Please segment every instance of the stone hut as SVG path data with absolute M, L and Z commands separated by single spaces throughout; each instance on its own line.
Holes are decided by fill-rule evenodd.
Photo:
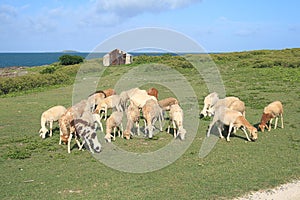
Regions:
M 103 65 L 106 66 L 116 65 L 127 64 L 131 64 L 133 60 L 133 56 L 130 54 L 128 54 L 128 53 L 118 49 L 116 49 L 104 55 L 103 60 Z

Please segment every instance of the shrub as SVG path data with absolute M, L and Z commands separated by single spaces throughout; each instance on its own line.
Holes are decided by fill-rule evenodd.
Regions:
M 40 74 L 53 74 L 56 70 L 57 69 L 53 66 L 48 66 L 50 67 L 47 67 L 40 72 Z
M 59 57 L 60 64 L 63 65 L 69 65 L 78 64 L 82 62 L 83 62 L 84 58 L 80 56 L 74 55 L 63 55 Z

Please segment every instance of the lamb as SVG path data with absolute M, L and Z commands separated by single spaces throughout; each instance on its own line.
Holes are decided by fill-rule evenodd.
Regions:
M 165 111 L 170 111 L 170 107 L 175 104 L 179 104 L 178 100 L 176 98 L 170 97 L 169 98 L 163 99 L 159 101 L 158 102 L 158 103 L 164 112 Z
M 261 121 L 259 125 L 259 128 L 263 133 L 266 126 L 266 129 L 267 127 L 269 132 L 271 129 L 271 125 L 274 118 L 275 118 L 275 122 L 274 129 L 278 128 L 277 127 L 278 119 L 280 115 L 281 121 L 281 128 L 284 128 L 283 121 L 283 106 L 281 102 L 279 101 L 274 101 L 264 108 L 263 115 L 262 113 Z M 267 122 L 269 122 L 269 126 L 268 127 Z
M 157 89 L 152 87 L 153 88 L 149 88 L 147 91 L 147 93 L 148 95 L 156 97 L 157 100 L 158 98 L 158 90 Z
M 116 128 L 119 128 L 118 134 L 119 132 L 119 137 L 121 136 L 120 131 L 121 131 L 123 135 L 123 128 L 122 124 L 123 112 L 118 111 L 114 111 L 107 120 L 106 123 L 106 133 L 105 137 L 104 137 L 107 142 L 111 142 L 111 135 L 112 131 L 114 133 L 113 138 L 114 141 L 115 139 Z
M 107 110 L 108 108 L 112 109 L 116 109 L 118 111 L 123 111 L 123 109 L 121 103 L 121 99 L 119 95 L 112 95 L 110 96 L 105 98 L 101 100 L 100 101 L 95 110 L 94 113 L 100 113 L 100 111 L 104 109 L 104 118 L 106 121 L 107 117 Z
M 226 97 L 223 99 L 219 99 L 218 94 L 215 92 L 210 94 L 204 99 L 204 106 L 200 114 L 200 118 L 202 118 L 208 116 L 213 116 L 215 112 L 215 110 L 219 107 L 225 106 L 225 107 L 241 112 L 244 117 L 245 117 L 245 105 L 243 101 L 236 97 Z
M 130 139 L 130 136 L 133 135 L 131 131 L 131 128 L 132 130 L 134 124 L 136 124 L 137 130 L 137 135 L 140 135 L 139 124 L 140 115 L 140 111 L 138 107 L 132 103 L 131 103 L 128 108 L 127 111 L 127 123 L 126 128 L 124 132 L 124 136 L 126 139 Z
M 184 140 L 185 138 L 186 131 L 183 127 L 183 111 L 181 107 L 177 104 L 175 104 L 170 106 L 170 110 L 169 114 L 170 118 L 169 125 L 167 131 L 167 133 L 170 133 L 170 126 L 172 122 L 174 133 L 173 131 L 174 138 L 177 138 L 179 136 L 181 140 Z
M 257 129 L 250 124 L 240 112 L 233 110 L 229 109 L 224 106 L 223 107 L 219 107 L 216 111 L 212 122 L 211 122 L 207 133 L 207 137 L 209 137 L 212 128 L 214 124 L 217 124 L 217 127 L 221 138 L 224 138 L 222 134 L 223 125 L 225 125 L 229 126 L 229 129 L 227 137 L 227 141 L 230 141 L 229 137 L 232 130 L 232 128 L 241 128 L 245 134 L 247 138 L 248 141 L 251 141 L 245 129 L 246 128 L 249 130 L 251 138 L 253 141 L 257 140 L 258 136 L 257 135 Z
M 58 121 L 62 115 L 66 112 L 66 108 L 63 106 L 59 105 L 51 108 L 42 113 L 41 118 L 41 129 L 39 130 L 40 136 L 41 137 L 44 139 L 46 136 L 47 131 L 48 133 L 48 129 L 46 128 L 46 124 L 49 124 L 50 128 L 50 137 L 52 137 L 52 132 L 53 122 Z
M 159 120 L 160 126 L 160 131 L 162 131 L 162 125 L 163 115 L 162 110 L 157 101 L 152 99 L 149 99 L 142 108 L 142 110 L 143 116 L 146 121 L 145 126 L 145 133 L 149 132 L 148 133 L 148 137 L 151 139 L 153 137 L 153 133 L 154 125 L 157 120 Z

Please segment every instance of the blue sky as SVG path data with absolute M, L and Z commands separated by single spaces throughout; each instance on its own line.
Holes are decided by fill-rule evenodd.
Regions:
M 194 40 L 208 52 L 226 52 L 265 49 L 279 49 L 300 47 L 300 1 L 296 0 L 277 1 L 265 0 L 89 0 L 79 0 L 75 1 L 67 0 L 52 0 L 46 1 L 34 0 L 30 1 L 8 0 L 0 0 L 0 52 L 49 52 L 66 50 L 91 51 L 100 43 L 114 35 L 134 29 L 146 27 L 154 27 L 170 29 L 181 33 Z

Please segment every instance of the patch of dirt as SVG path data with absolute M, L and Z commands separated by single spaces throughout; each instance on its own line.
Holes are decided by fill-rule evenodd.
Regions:
M 239 198 L 235 199 L 236 200 L 299 200 L 300 198 L 300 180 L 298 180 L 290 183 L 284 184 L 275 188 L 262 191 L 254 192 Z

